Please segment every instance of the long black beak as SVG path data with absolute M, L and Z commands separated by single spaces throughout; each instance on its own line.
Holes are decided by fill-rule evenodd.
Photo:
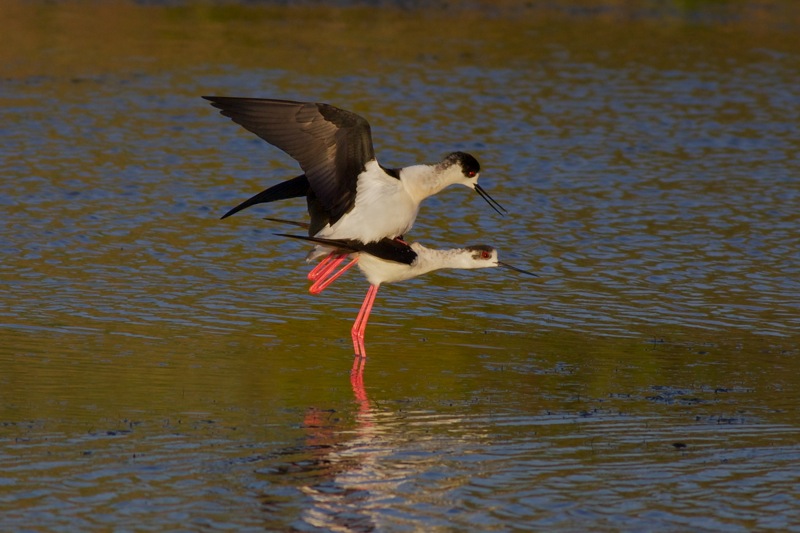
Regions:
M 496 201 L 481 187 L 475 182 L 474 189 L 499 215 L 504 216 L 503 212 L 507 212 L 508 211 L 504 208 Z
M 517 272 L 535 277 L 539 277 L 537 274 L 518 268 L 511 265 L 510 264 L 498 261 L 497 263 L 499 267 L 500 266 L 508 268 Z

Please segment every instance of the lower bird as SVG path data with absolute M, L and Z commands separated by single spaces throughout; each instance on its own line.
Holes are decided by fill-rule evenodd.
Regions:
M 337 271 L 338 263 L 322 261 L 308 276 L 312 283 L 310 290 L 311 294 L 318 294 L 344 273 L 347 269 L 356 264 L 370 283 L 370 287 L 362 304 L 351 332 L 355 356 L 362 358 L 366 357 L 365 342 L 365 329 L 380 285 L 410 279 L 440 269 L 472 269 L 502 266 L 533 277 L 537 275 L 502 262 L 498 260 L 498 253 L 495 248 L 485 245 L 474 245 L 461 248 L 441 250 L 426 247 L 419 243 L 409 244 L 399 239 L 386 239 L 366 244 L 356 240 L 340 239 L 329 239 L 286 234 L 276 234 L 280 236 L 305 240 L 333 250 L 337 256 L 350 257 L 351 261 Z

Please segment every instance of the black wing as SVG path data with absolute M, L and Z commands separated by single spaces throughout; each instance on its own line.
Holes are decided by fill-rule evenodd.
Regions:
M 375 159 L 370 127 L 365 119 L 356 114 L 327 104 L 267 99 L 209 96 L 203 96 L 226 116 L 269 143 L 279 148 L 299 162 L 317 198 L 328 212 L 331 225 L 354 206 L 358 175 L 364 170 L 367 162 Z
M 361 252 L 370 254 L 381 259 L 409 265 L 413 263 L 417 256 L 416 252 L 412 249 L 410 245 L 397 239 L 393 239 L 385 238 L 381 240 L 365 244 L 360 241 L 349 239 L 329 239 L 286 234 L 279 233 L 275 235 L 304 240 L 332 247 L 338 250 L 348 253 Z

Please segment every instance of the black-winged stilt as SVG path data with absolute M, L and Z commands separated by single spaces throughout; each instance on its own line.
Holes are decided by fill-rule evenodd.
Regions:
M 459 269 L 473 269 L 502 266 L 532 276 L 538 275 L 499 261 L 497 250 L 487 245 L 475 245 L 462 248 L 444 250 L 428 248 L 418 243 L 408 244 L 398 239 L 383 239 L 377 242 L 365 243 L 351 239 L 331 239 L 284 234 L 276 234 L 281 236 L 307 240 L 334 250 L 342 259 L 335 263 L 325 259 L 310 272 L 309 279 L 313 282 L 309 290 L 313 295 L 321 292 L 353 265 L 357 264 L 369 282 L 370 286 L 351 331 L 355 355 L 362 358 L 366 356 L 364 337 L 367 322 L 379 288 L 381 284 L 407 280 L 435 270 L 448 268 Z M 352 258 L 351 262 L 337 271 L 338 263 L 348 256 Z
M 228 211 L 222 219 L 255 204 L 306 196 L 311 220 L 309 235 L 328 239 L 354 239 L 366 243 L 402 236 L 413 226 L 421 201 L 452 184 L 461 184 L 473 189 L 499 214 L 506 210 L 478 185 L 480 166 L 475 157 L 463 152 L 453 152 L 436 164 L 422 164 L 396 169 L 382 168 L 375 156 L 369 123 L 359 115 L 327 104 L 269 99 L 211 96 L 204 96 L 222 114 L 296 159 L 305 174 L 272 186 Z

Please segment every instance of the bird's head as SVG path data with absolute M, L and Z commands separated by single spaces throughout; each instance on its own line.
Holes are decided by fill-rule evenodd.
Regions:
M 468 260 L 468 268 L 479 268 L 494 267 L 499 265 L 498 258 L 498 253 L 496 249 L 487 245 L 472 245 L 465 247 L 464 250 Z
M 523 274 L 538 277 L 536 274 L 513 266 L 498 260 L 498 250 L 488 245 L 473 245 L 465 247 L 464 251 L 468 256 L 467 261 L 463 268 L 481 268 L 502 266 Z
M 483 188 L 478 185 L 478 180 L 480 173 L 480 165 L 476 158 L 470 154 L 458 151 L 452 153 L 445 157 L 441 164 L 443 171 L 450 174 L 452 182 L 462 184 L 476 191 L 501 217 L 506 210 L 487 193 Z

